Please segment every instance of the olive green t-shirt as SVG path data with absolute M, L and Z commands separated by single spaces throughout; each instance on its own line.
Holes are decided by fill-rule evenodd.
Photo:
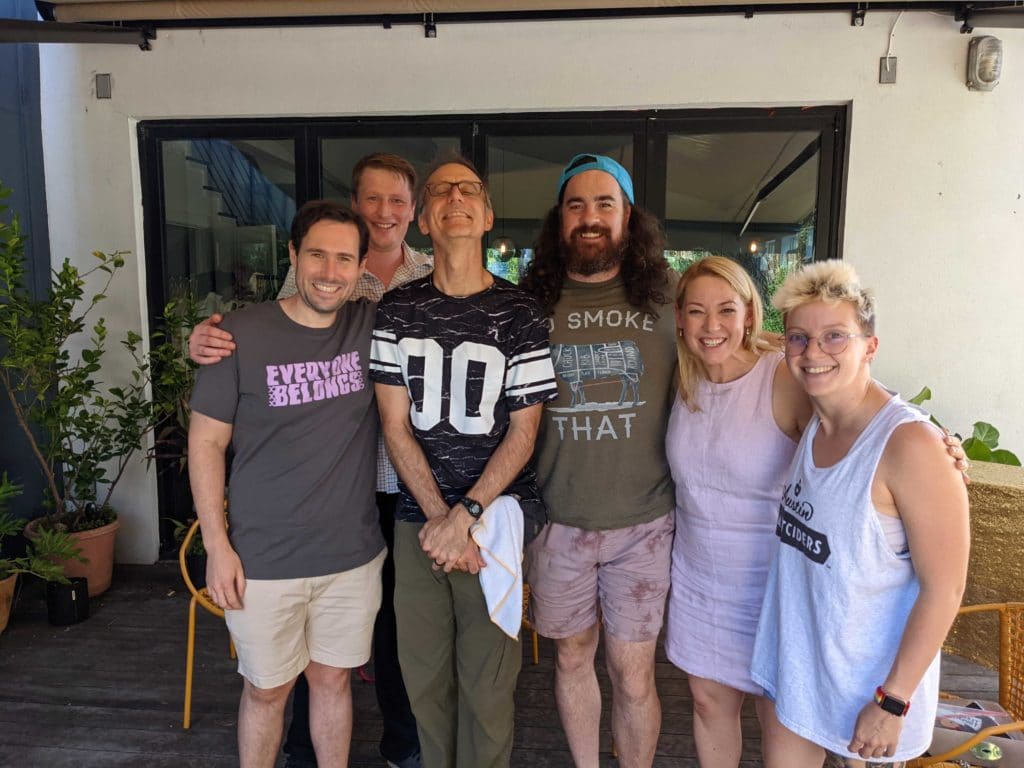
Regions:
M 676 386 L 675 318 L 672 303 L 658 307 L 658 318 L 630 305 L 620 276 L 603 283 L 581 283 L 567 279 L 550 322 L 551 351 L 558 387 L 558 399 L 545 404 L 536 451 L 536 468 L 551 521 L 589 530 L 617 529 L 651 521 L 673 510 L 674 491 L 665 452 L 665 433 Z M 675 294 L 671 286 L 665 287 L 666 297 Z

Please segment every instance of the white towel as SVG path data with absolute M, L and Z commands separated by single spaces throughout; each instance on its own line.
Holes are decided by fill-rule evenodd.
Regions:
M 518 640 L 522 618 L 523 576 L 522 568 L 524 527 L 522 510 L 516 498 L 504 494 L 493 501 L 486 509 L 472 529 L 472 537 L 479 547 L 486 567 L 480 570 L 479 578 L 491 620 L 510 637 Z

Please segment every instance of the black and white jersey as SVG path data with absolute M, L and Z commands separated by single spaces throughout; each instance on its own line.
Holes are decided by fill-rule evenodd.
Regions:
M 410 422 L 446 501 L 453 505 L 477 480 L 508 429 L 511 411 L 552 400 L 557 394 L 546 323 L 534 298 L 500 277 L 484 292 L 460 299 L 438 292 L 429 276 L 386 293 L 378 308 L 371 352 L 370 377 L 376 383 L 405 386 L 410 396 Z M 525 498 L 538 498 L 534 472 L 528 466 L 510 488 Z M 400 483 L 403 498 L 398 513 L 399 520 L 425 520 L 408 490 Z

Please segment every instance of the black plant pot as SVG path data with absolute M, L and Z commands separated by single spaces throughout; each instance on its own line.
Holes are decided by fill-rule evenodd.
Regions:
M 71 577 L 68 584 L 49 582 L 46 587 L 46 596 L 48 619 L 51 624 L 57 626 L 64 626 L 78 623 L 89 617 L 88 583 L 86 577 Z

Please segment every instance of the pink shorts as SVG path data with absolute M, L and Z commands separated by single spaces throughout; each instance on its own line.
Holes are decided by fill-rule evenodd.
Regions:
M 666 598 L 670 582 L 670 561 L 674 524 L 673 514 L 668 514 L 653 521 L 621 529 L 592 531 L 550 522 L 528 549 L 526 578 L 531 588 L 531 613 L 534 626 L 541 635 L 556 639 L 568 638 L 581 633 L 596 624 L 600 615 L 607 633 L 623 641 L 642 642 L 657 639 L 663 623 Z

